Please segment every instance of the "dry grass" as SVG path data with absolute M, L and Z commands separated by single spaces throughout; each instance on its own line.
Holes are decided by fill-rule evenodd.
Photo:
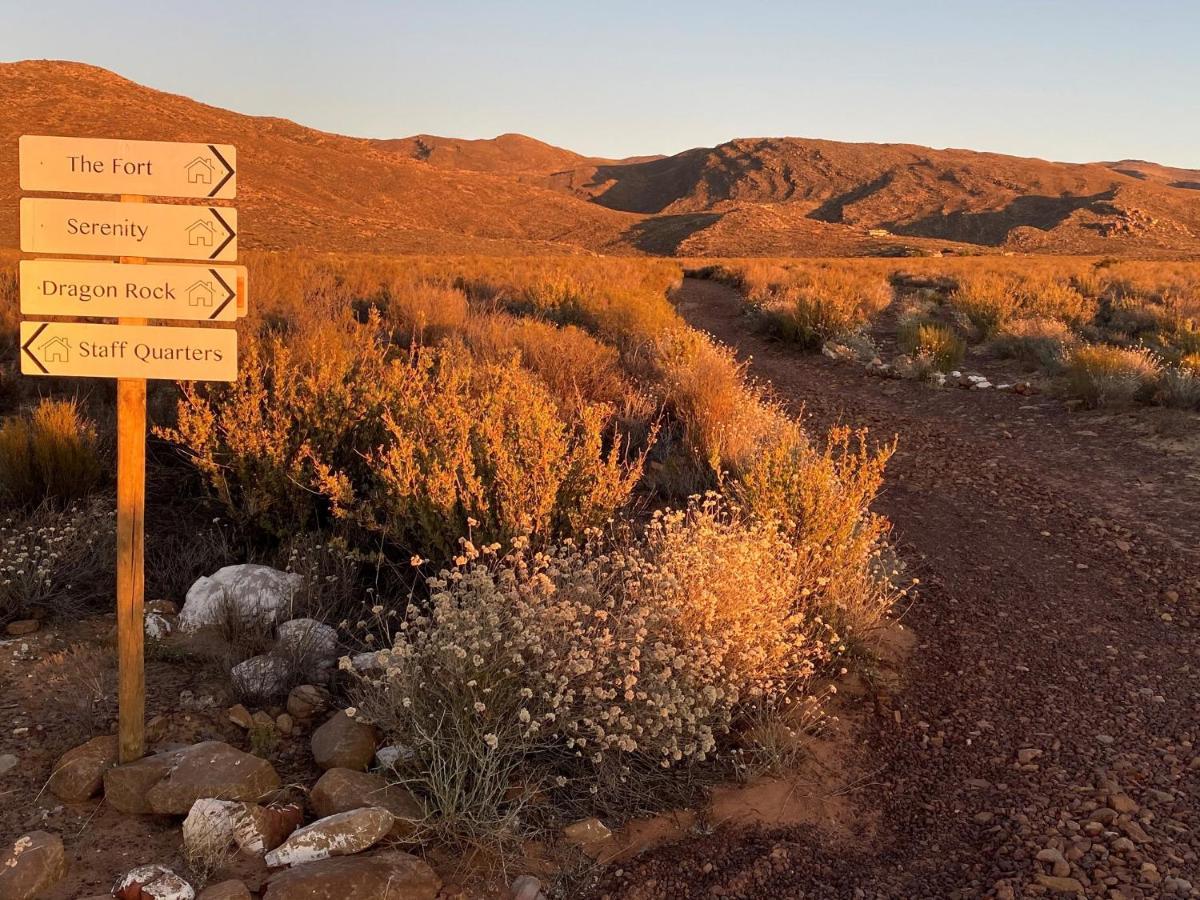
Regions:
M 1073 392 L 1091 407 L 1100 407 L 1112 403 L 1129 402 L 1150 390 L 1160 374 L 1161 367 L 1151 353 L 1144 349 L 1128 349 L 1098 344 L 1081 347 L 1072 354 L 1067 365 L 1067 378 Z
M 937 371 L 948 372 L 958 368 L 961 364 L 966 350 L 965 342 L 949 325 L 913 318 L 901 323 L 898 338 L 899 346 L 920 364 Z
M 95 425 L 83 414 L 77 401 L 44 399 L 26 415 L 15 416 L 0 423 L 0 497 L 10 504 L 25 506 L 45 500 L 71 500 L 85 497 L 100 482 L 101 462 Z

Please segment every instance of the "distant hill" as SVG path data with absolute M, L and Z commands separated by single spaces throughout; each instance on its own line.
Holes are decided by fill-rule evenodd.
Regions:
M 358 139 L 321 132 L 281 119 L 245 116 L 138 85 L 102 69 L 71 62 L 31 61 L 0 65 L 0 243 L 16 245 L 17 137 L 24 132 L 174 140 L 219 140 L 239 147 L 239 198 L 245 246 L 391 252 L 476 253 L 640 253 L 694 255 L 816 255 L 1007 251 L 1149 255 L 1200 255 L 1200 172 L 1136 161 L 1072 164 L 955 149 L 939 150 L 903 144 L 854 144 L 802 138 L 747 138 L 667 156 L 612 160 L 588 157 L 514 133 L 483 141 L 420 135 L 389 140 Z

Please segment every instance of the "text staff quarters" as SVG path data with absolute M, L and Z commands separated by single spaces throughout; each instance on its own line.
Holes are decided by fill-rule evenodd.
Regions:
M 237 333 L 234 329 L 119 325 L 26 321 L 21 323 L 21 372 L 28 375 L 177 380 L 234 381 L 237 377 Z
M 32 253 L 59 253 L 94 256 L 136 256 L 154 258 L 217 261 L 234 261 L 237 256 L 237 214 L 235 209 L 217 207 L 36 198 L 22 198 L 21 203 L 21 250 Z
M 20 138 L 20 186 L 24 191 L 124 194 L 189 198 L 232 199 L 236 192 L 236 150 L 228 145 L 135 141 L 26 135 Z

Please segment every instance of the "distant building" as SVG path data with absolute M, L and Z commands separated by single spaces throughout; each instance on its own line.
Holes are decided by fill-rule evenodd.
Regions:
M 890 235 L 890 233 L 887 229 L 879 228 L 868 229 L 868 235 L 875 237 L 885 237 Z

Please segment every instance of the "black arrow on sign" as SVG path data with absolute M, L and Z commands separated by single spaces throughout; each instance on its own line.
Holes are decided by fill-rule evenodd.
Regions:
M 219 255 L 229 243 L 236 238 L 236 233 L 229 225 L 221 215 L 217 209 L 210 207 L 209 210 L 212 214 L 220 223 L 227 233 L 226 239 L 210 254 L 209 259 L 217 259 Z
M 50 323 L 42 323 L 25 343 L 22 347 L 23 350 L 40 370 L 44 374 L 50 374 L 49 371 L 39 359 L 35 356 L 30 348 L 31 344 L 42 334 L 45 329 L 49 327 Z
M 222 179 L 215 185 L 208 195 L 211 198 L 216 196 L 221 189 L 234 175 L 235 171 L 217 149 L 214 145 L 208 145 L 208 147 L 226 169 L 226 173 Z
M 221 285 L 227 291 L 227 296 L 214 312 L 210 315 L 210 319 L 215 320 L 226 306 L 236 298 L 236 291 L 230 287 L 228 283 L 222 278 L 216 269 L 210 269 L 209 272 Z

